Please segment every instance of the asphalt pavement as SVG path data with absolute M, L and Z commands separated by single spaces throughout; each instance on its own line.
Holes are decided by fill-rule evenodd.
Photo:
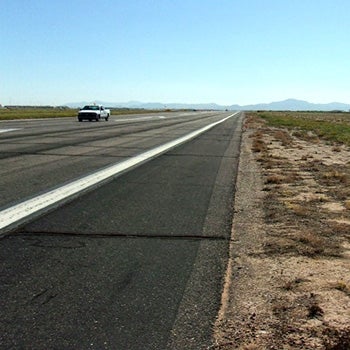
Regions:
M 235 180 L 239 151 L 242 115 L 238 114 L 198 137 L 127 173 L 112 179 L 100 187 L 68 201 L 63 205 L 25 223 L 0 240 L 1 275 L 0 286 L 1 297 L 0 344 L 5 349 L 205 349 L 211 345 L 211 330 L 219 308 L 224 274 L 227 261 L 234 201 Z M 184 117 L 164 123 L 161 119 L 149 129 L 142 122 L 137 126 L 130 121 L 134 134 L 121 127 L 117 131 L 105 130 L 111 137 L 103 137 L 105 126 L 99 126 L 101 135 L 98 139 L 88 135 L 74 147 L 66 133 L 51 150 L 56 156 L 58 147 L 79 155 L 79 166 L 71 169 L 76 177 L 87 171 L 86 161 L 93 158 L 96 148 L 83 151 L 84 147 L 103 147 L 102 161 L 92 162 L 94 168 L 122 159 L 152 145 L 176 137 L 206 119 L 200 117 L 193 125 Z M 48 150 L 40 143 L 35 143 L 36 155 L 43 162 Z M 18 200 L 19 195 L 15 196 L 5 189 L 7 198 L 3 206 Z M 64 152 L 66 172 L 71 166 L 72 156 Z M 32 195 L 39 188 L 33 185 L 19 197 Z M 33 156 L 32 147 L 27 144 L 26 164 L 31 165 L 28 156 Z M 12 158 L 10 149 L 2 153 L 3 159 Z M 52 174 L 46 186 L 52 186 L 54 182 Z M 64 175 L 60 181 L 68 180 Z

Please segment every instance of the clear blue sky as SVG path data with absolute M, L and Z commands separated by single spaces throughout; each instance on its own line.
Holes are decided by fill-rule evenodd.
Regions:
M 111 102 L 124 102 L 132 100 L 167 103 L 174 102 L 194 103 L 245 104 L 276 101 L 288 98 L 295 98 L 324 103 L 336 101 L 350 103 L 350 0 L 88 0 L 0 0 L 0 104 L 43 104 L 60 105 L 68 102 L 101 100 Z

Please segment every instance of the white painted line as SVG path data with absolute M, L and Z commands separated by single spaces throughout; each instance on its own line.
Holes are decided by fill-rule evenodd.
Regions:
M 81 179 L 72 182 L 59 188 L 55 189 L 6 209 L 0 212 L 0 233 L 7 228 L 12 228 L 23 222 L 27 218 L 35 216 L 45 211 L 63 201 L 83 191 L 93 187 L 109 178 L 119 175 L 156 157 L 196 137 L 237 114 L 237 112 L 219 121 L 199 129 L 175 140 L 169 142 L 138 155 L 98 171 Z
M 10 128 L 8 129 L 0 129 L 0 133 L 11 132 L 12 131 L 21 130 L 17 128 Z
M 116 119 L 113 121 L 117 122 L 132 121 L 136 122 L 134 121 L 140 121 L 154 119 L 164 119 L 167 117 L 163 116 L 149 116 L 147 117 L 139 117 L 123 119 Z
M 194 112 L 190 113 L 182 113 L 178 115 L 180 116 L 190 116 L 196 113 Z

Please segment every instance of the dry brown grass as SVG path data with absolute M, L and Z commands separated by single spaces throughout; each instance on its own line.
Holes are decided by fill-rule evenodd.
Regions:
M 332 186 L 336 181 L 345 185 L 349 183 L 349 175 L 343 172 L 339 172 L 338 170 L 332 169 L 334 170 L 328 171 L 322 174 L 322 179 L 324 180 L 324 184 L 330 186 Z
M 346 200 L 344 204 L 344 207 L 348 210 L 350 210 L 350 200 Z
M 284 182 L 285 182 L 285 177 L 281 175 L 277 174 L 274 174 L 267 176 L 265 183 L 268 184 L 280 184 Z
M 233 341 L 229 344 L 224 341 L 219 349 L 227 350 L 240 349 L 254 349 L 293 350 L 313 349 L 322 350 L 350 350 L 350 340 L 349 313 L 345 306 L 350 305 L 350 282 L 345 278 L 349 270 L 350 218 L 350 159 L 346 147 L 332 141 L 324 141 L 321 134 L 308 130 L 298 130 L 275 127 L 268 127 L 266 122 L 260 122 L 255 114 L 250 114 L 246 129 L 252 128 L 251 137 L 252 155 L 258 163 L 262 179 L 260 189 L 263 198 L 259 203 L 261 219 L 249 224 L 239 222 L 238 228 L 247 227 L 242 235 L 236 234 L 245 244 L 236 242 L 234 256 L 238 255 L 237 263 L 243 266 L 234 276 L 232 288 L 246 294 L 241 298 L 236 296 L 237 301 L 232 304 L 241 308 L 232 310 L 234 322 L 230 331 L 225 328 L 225 338 Z M 254 234 L 250 234 L 251 227 L 255 228 Z M 313 116 L 312 126 L 315 121 Z
M 262 153 L 267 151 L 267 147 L 266 144 L 263 139 L 263 134 L 261 131 L 257 131 L 253 136 L 253 144 L 252 148 L 253 152 L 258 153 Z
M 350 284 L 345 282 L 346 281 L 340 280 L 342 281 L 338 281 L 332 286 L 333 288 L 342 292 L 349 296 L 350 296 Z
M 350 327 L 348 327 L 344 329 L 337 329 L 333 327 L 329 327 L 325 329 L 324 333 L 325 341 L 324 339 L 325 350 L 349 350 L 350 348 Z
M 305 217 L 309 215 L 310 215 L 310 211 L 309 206 L 307 206 L 303 204 L 287 202 L 285 204 L 287 209 L 291 210 L 292 211 L 294 215 Z
M 282 290 L 289 291 L 293 291 L 297 289 L 302 283 L 307 282 L 309 281 L 303 278 L 299 278 L 299 277 L 292 280 L 290 280 L 284 283 L 281 287 Z
M 293 140 L 290 134 L 287 132 L 283 130 L 277 130 L 273 132 L 273 135 L 276 140 L 280 141 L 283 146 L 288 147 L 286 146 L 290 146 L 293 144 Z

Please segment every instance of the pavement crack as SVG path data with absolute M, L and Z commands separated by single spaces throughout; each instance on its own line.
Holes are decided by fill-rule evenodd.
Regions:
M 40 292 L 32 297 L 30 301 L 27 303 L 32 304 L 37 304 L 44 305 L 48 303 L 58 295 L 58 293 L 48 293 L 51 291 L 47 288 L 46 288 Z
M 42 231 L 38 232 L 30 231 L 24 232 L 17 232 L 15 236 L 20 236 L 25 238 L 27 237 L 31 239 L 35 237 L 78 237 L 95 239 L 100 238 L 118 238 L 141 239 L 153 239 L 176 240 L 187 240 L 196 241 L 200 240 L 213 241 L 230 241 L 230 237 L 227 237 L 223 235 L 214 236 L 210 235 L 190 234 L 182 235 L 170 235 L 139 233 L 131 233 L 109 232 L 105 233 L 67 232 L 62 232 Z M 77 242 L 78 244 L 76 246 L 71 243 L 66 245 L 62 244 L 44 243 L 39 240 L 31 245 L 44 248 L 52 248 L 73 249 L 82 248 L 86 245 L 82 242 Z
M 48 292 L 48 289 L 47 288 L 45 289 L 39 293 L 33 296 L 33 298 L 31 299 L 31 303 L 32 302 L 39 298 L 43 295 Z

